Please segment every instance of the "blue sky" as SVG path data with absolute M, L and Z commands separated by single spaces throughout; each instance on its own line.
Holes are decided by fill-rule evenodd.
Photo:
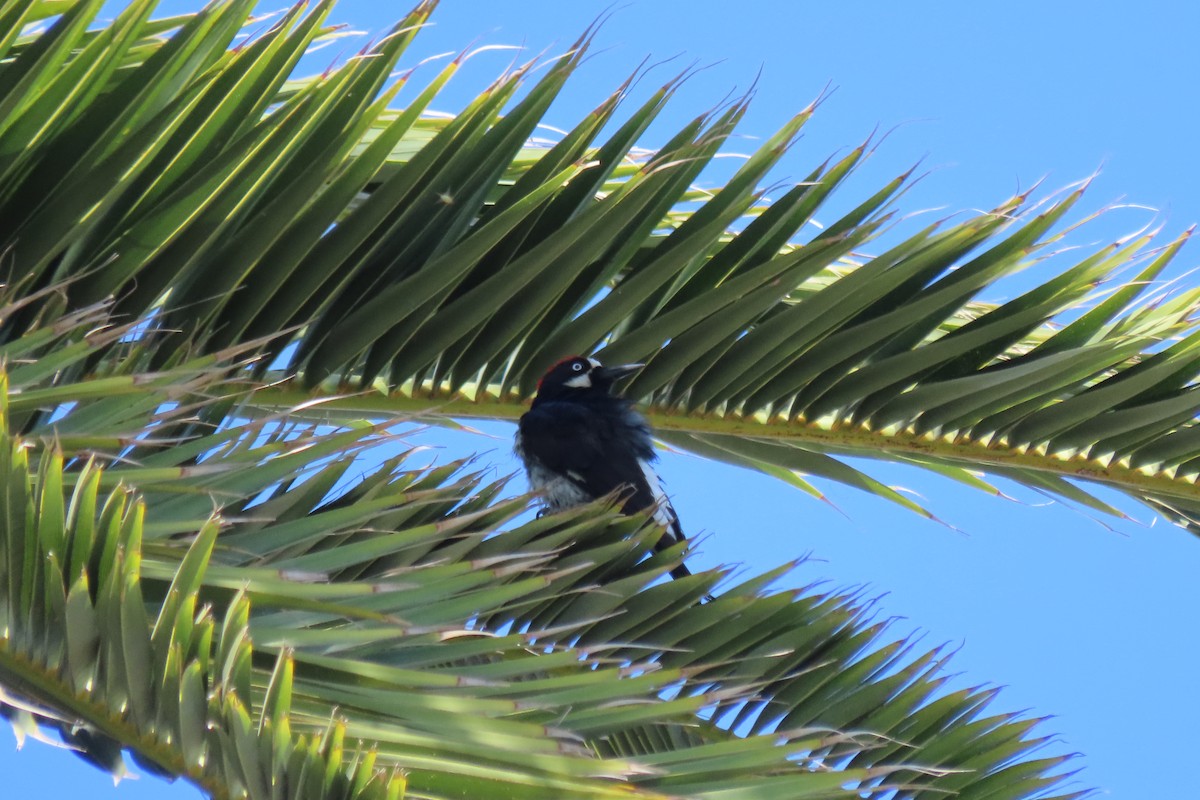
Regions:
M 1155 220 L 1169 237 L 1200 220 L 1200 159 L 1194 147 L 1198 103 L 1193 35 L 1200 26 L 1200 5 L 1149 1 L 1078 3 L 795 2 L 638 0 L 617 7 L 598 38 L 597 51 L 546 120 L 567 129 L 647 57 L 714 65 L 694 76 L 643 144 L 660 143 L 680 124 L 758 79 L 755 102 L 740 131 L 763 138 L 829 86 L 836 87 L 777 174 L 797 180 L 826 157 L 861 143 L 875 129 L 892 132 L 839 199 L 849 205 L 919 160 L 932 171 L 901 201 L 905 210 L 987 208 L 1043 178 L 1049 191 L 1100 171 L 1079 214 L 1123 202 L 1079 233 L 1077 243 L 1100 245 Z M 1193 719 L 1200 710 L 1193 609 L 1200 608 L 1200 541 L 1129 502 L 1118 503 L 1137 521 L 1100 524 L 1080 512 L 1006 485 L 1017 501 L 992 498 L 912 470 L 864 464 L 873 476 L 914 490 L 957 531 L 850 490 L 824 486 L 837 510 L 764 476 L 667 453 L 662 470 L 686 529 L 702 539 L 697 566 L 725 563 L 757 572 L 809 553 L 794 582 L 869 587 L 881 617 L 896 618 L 894 635 L 916 634 L 927 647 L 946 643 L 959 650 L 951 666 L 959 685 L 1003 685 L 993 711 L 1029 709 L 1071 751 L 1082 752 L 1078 787 L 1096 787 L 1118 800 L 1179 795 L 1178 777 L 1200 747 Z M 472 43 L 524 45 L 533 52 L 559 52 L 610 3 L 579 0 L 444 0 L 433 27 L 421 34 L 405 62 Z M 15 755 L 10 733 L 0 731 L 0 764 L 13 796 L 35 791 L 49 797 L 85 792 L 108 797 L 109 779 L 77 760 L 35 743 Z M 451 112 L 509 63 L 511 53 L 480 54 L 437 107 Z M 488 426 L 500 441 L 437 433 L 448 457 L 463 450 L 485 450 L 501 472 L 512 470 L 505 426 Z M 378 33 L 405 4 L 344 0 L 334 17 Z M 196 797 L 195 790 L 144 778 L 113 791 L 114 798 Z M 1177 276 L 1197 267 L 1199 248 L 1192 244 L 1177 260 Z M 754 146 L 750 137 L 730 147 L 743 153 Z M 162 7 L 172 12 L 195 4 L 174 1 Z

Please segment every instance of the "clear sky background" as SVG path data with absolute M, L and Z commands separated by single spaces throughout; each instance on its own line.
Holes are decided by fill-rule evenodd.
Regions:
M 1170 237 L 1200 219 L 1196 50 L 1200 4 L 1146 0 L 1139 2 L 990 3 L 743 0 L 636 0 L 615 8 L 589 60 L 546 121 L 568 129 L 648 56 L 681 56 L 644 85 L 654 86 L 689 62 L 715 65 L 692 78 L 643 144 L 654 147 L 690 118 L 758 79 L 756 99 L 740 133 L 762 139 L 829 86 L 836 87 L 777 174 L 796 181 L 827 157 L 861 143 L 874 130 L 894 130 L 839 198 L 848 206 L 920 160 L 933 171 L 900 202 L 907 211 L 987 209 L 1044 177 L 1049 191 L 1101 171 L 1078 214 L 1118 202 L 1127 204 L 1092 223 L 1074 241 L 1098 247 L 1156 220 Z M 681 454 L 665 454 L 661 468 L 687 531 L 702 540 L 694 565 L 737 564 L 756 573 L 803 554 L 813 556 L 793 577 L 796 585 L 866 586 L 895 636 L 918 635 L 922 645 L 955 647 L 956 685 L 1003 685 L 993 709 L 1049 716 L 1041 731 L 1057 734 L 1063 750 L 1082 753 L 1075 788 L 1096 787 L 1112 798 L 1183 797 L 1195 791 L 1190 769 L 1200 751 L 1195 609 L 1200 608 L 1200 542 L 1133 503 L 1117 501 L 1136 521 L 1099 523 L 1078 511 L 1006 485 L 1017 501 L 989 497 L 911 469 L 858 463 L 884 482 L 912 488 L 955 530 L 851 490 L 823 485 L 837 509 L 766 477 Z M 579 0 L 444 0 L 431 29 L 422 33 L 404 62 L 477 43 L 524 45 L 534 53 L 562 51 L 610 3 Z M 151 798 L 196 797 L 196 790 L 146 777 L 111 790 L 109 778 L 67 755 L 34 742 L 18 754 L 7 731 L 0 733 L 0 770 L 5 776 L 4 796 Z M 492 439 L 439 432 L 431 437 L 449 456 L 483 450 L 502 474 L 513 470 L 506 425 L 491 425 Z M 511 53 L 479 55 L 436 107 L 453 112 L 509 63 Z M 335 18 L 376 34 L 408 7 L 403 3 L 344 0 Z M 1177 258 L 1176 276 L 1200 264 L 1200 248 L 1193 244 Z M 164 12 L 196 7 L 197 3 L 167 2 Z M 730 145 L 749 152 L 754 139 Z M 1006 286 L 985 299 L 1004 300 Z

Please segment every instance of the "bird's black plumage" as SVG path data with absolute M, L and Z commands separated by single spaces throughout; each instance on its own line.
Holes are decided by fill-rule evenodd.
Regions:
M 656 457 L 648 424 L 628 401 L 612 393 L 613 382 L 642 365 L 605 368 L 592 358 L 572 357 L 559 362 L 543 376 L 530 410 L 520 418 L 515 450 L 523 462 L 532 488 L 541 493 L 549 510 L 560 510 L 616 492 L 622 499 L 622 512 L 629 514 L 648 510 L 666 532 L 655 549 L 663 549 L 685 539 L 678 518 L 652 466 Z M 691 573 L 682 565 L 671 571 L 675 578 Z

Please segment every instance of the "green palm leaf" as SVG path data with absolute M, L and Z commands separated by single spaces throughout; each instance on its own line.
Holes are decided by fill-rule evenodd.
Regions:
M 724 575 L 713 571 L 665 583 L 661 579 L 683 556 L 679 548 L 646 557 L 660 531 L 644 519 L 619 517 L 602 504 L 530 519 L 527 497 L 510 498 L 465 462 L 423 467 L 404 449 L 351 484 L 346 478 L 355 458 L 393 436 L 385 426 L 360 422 L 336 427 L 285 416 L 247 418 L 255 398 L 229 354 L 203 356 L 154 373 L 145 371 L 155 352 L 126 330 L 90 343 L 52 373 L 14 370 L 0 378 L 0 482 L 5 488 L 4 562 L 0 564 L 0 676 L 18 724 L 52 724 L 91 761 L 120 774 L 124 747 L 148 770 L 186 777 L 215 797 L 312 796 L 548 796 L 849 797 L 863 791 L 940 797 L 948 784 L 968 790 L 1017 764 L 1034 764 L 1030 787 L 1002 796 L 1039 797 L 1059 782 L 1064 755 L 1028 762 L 1042 741 L 1029 735 L 1030 720 L 982 717 L 993 692 L 974 690 L 937 698 L 943 654 L 883 638 L 885 630 L 857 595 L 815 589 L 777 594 L 767 588 L 786 568 L 730 586 L 714 602 L 698 603 Z M 94 325 L 98 309 L 39 345 L 54 354 Z M 65 378 L 79 364 L 104 377 Z
M 449 63 L 402 113 L 388 109 L 395 92 L 418 74 L 388 80 L 433 4 L 423 4 L 359 57 L 314 79 L 290 80 L 306 48 L 325 35 L 329 3 L 293 11 L 233 51 L 227 48 L 248 16 L 249 4 L 230 2 L 161 25 L 147 22 L 148 4 L 134 4 L 99 36 L 85 27 L 93 8 L 80 4 L 40 35 L 16 36 L 0 77 L 9 86 L 0 241 L 32 288 L 69 279 L 66 302 L 56 295 L 5 324 L 10 339 L 39 314 L 65 313 L 117 295 L 119 312 L 137 317 L 158 308 L 153 327 L 181 331 L 157 347 L 164 365 L 177 347 L 221 348 L 262 339 L 260 373 L 277 384 L 262 401 L 286 408 L 324 379 L 380 388 L 379 412 L 515 417 L 541 369 L 567 352 L 597 352 L 602 359 L 648 362 L 629 388 L 680 447 L 719 434 L 725 458 L 780 474 L 833 478 L 897 500 L 885 486 L 820 454 L 904 458 L 945 470 L 977 467 L 1071 498 L 1065 479 L 1101 482 L 1144 501 L 1186 525 L 1196 510 L 1192 339 L 1162 346 L 1190 332 L 1194 292 L 1137 303 L 1188 236 L 1161 246 L 1145 234 L 1085 256 L 1042 285 L 999 307 L 978 299 L 989 286 L 1041 258 L 1063 234 L 1054 232 L 1084 190 L 1026 211 L 1026 195 L 962 222 L 942 221 L 901 240 L 889 209 L 909 178 L 904 174 L 812 237 L 808 224 L 860 161 L 866 147 L 814 169 L 804 182 L 767 205 L 758 188 L 814 111 L 807 108 L 753 154 L 723 187 L 702 200 L 690 187 L 743 116 L 744 102 L 697 118 L 652 155 L 639 156 L 634 143 L 675 91 L 671 80 L 604 139 L 630 87 L 627 82 L 551 149 L 529 148 L 530 136 L 588 48 L 587 36 L 532 83 L 530 64 L 510 70 L 452 120 L 421 117 L 462 61 Z M 874 257 L 859 256 L 884 230 L 895 243 Z M 1141 264 L 1136 278 L 1095 294 L 1130 264 Z M 281 352 L 292 367 L 274 371 Z

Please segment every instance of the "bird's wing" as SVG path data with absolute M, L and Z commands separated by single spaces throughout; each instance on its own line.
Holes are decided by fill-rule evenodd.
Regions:
M 642 474 L 642 482 L 644 490 L 635 487 L 634 495 L 629 498 L 625 508 L 626 512 L 644 509 L 653 505 L 653 518 L 668 531 L 672 538 L 671 542 L 660 541 L 659 550 L 667 545 L 679 542 L 685 539 L 678 516 L 662 486 L 662 482 L 650 461 L 638 458 L 637 462 Z M 631 506 L 638 498 L 642 501 L 642 505 Z

